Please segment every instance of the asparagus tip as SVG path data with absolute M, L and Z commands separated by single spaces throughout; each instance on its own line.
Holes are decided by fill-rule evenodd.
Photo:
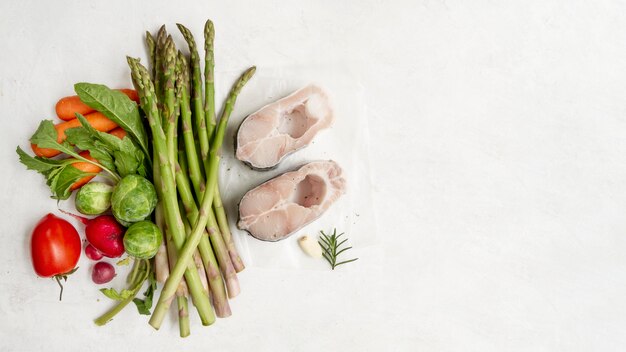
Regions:
M 215 32 L 213 22 L 209 19 L 208 19 L 205 25 L 205 37 L 211 41 L 213 40 Z

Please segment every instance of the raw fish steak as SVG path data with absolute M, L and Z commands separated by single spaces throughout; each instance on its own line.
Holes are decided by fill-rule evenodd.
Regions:
M 309 85 L 288 96 L 266 106 L 247 117 L 240 125 L 236 140 L 236 157 L 255 169 L 269 169 L 274 167 L 286 156 L 310 144 L 317 133 L 331 125 L 333 118 L 333 114 L 327 94 L 320 88 L 314 85 Z
M 342 169 L 335 161 L 317 161 L 306 164 L 295 171 L 285 173 L 266 182 L 247 192 L 242 199 L 239 205 L 239 218 L 238 227 L 249 232 L 255 238 L 266 241 L 276 241 L 286 238 L 307 224 L 318 218 L 346 191 L 346 181 L 342 176 Z

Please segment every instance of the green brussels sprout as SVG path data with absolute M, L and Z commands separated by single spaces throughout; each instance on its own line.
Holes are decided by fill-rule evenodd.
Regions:
M 157 203 L 157 196 L 153 184 L 146 179 L 138 175 L 127 175 L 116 185 L 113 191 L 111 200 L 113 215 L 123 223 L 131 223 L 140 221 L 146 219 L 153 211 Z
M 131 256 L 140 259 L 149 259 L 155 256 L 162 242 L 162 234 L 158 227 L 153 223 L 149 221 L 141 221 L 133 224 L 127 229 L 123 239 L 125 251 Z
M 75 202 L 76 209 L 81 213 L 87 215 L 98 215 L 104 213 L 111 205 L 111 197 L 113 190 L 113 186 L 100 182 L 90 182 L 79 189 L 76 195 Z

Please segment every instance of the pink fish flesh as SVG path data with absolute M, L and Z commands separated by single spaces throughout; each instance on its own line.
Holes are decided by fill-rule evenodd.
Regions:
M 306 164 L 295 171 L 285 173 L 266 182 L 247 192 L 242 199 L 239 205 L 239 218 L 238 227 L 249 232 L 255 238 L 266 241 L 277 241 L 285 238 L 319 217 L 346 191 L 346 181 L 342 176 L 342 169 L 335 161 L 317 161 Z
M 309 145 L 318 132 L 330 126 L 333 119 L 333 114 L 327 94 L 320 88 L 314 85 L 309 85 L 288 96 L 266 106 L 247 117 L 240 125 L 236 140 L 236 157 L 255 169 L 269 169 L 274 167 L 284 158 L 291 153 Z

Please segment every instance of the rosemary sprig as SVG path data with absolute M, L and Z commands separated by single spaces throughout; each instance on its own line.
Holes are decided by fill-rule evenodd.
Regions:
M 324 258 L 328 261 L 333 271 L 337 266 L 355 261 L 359 258 L 356 258 L 339 262 L 337 262 L 338 256 L 345 251 L 352 248 L 352 246 L 339 249 L 347 240 L 346 238 L 339 242 L 339 238 L 345 233 L 337 234 L 336 228 L 335 228 L 332 235 L 328 236 L 322 231 L 320 231 L 321 234 L 318 242 L 322 248 L 323 252 L 322 254 Z

